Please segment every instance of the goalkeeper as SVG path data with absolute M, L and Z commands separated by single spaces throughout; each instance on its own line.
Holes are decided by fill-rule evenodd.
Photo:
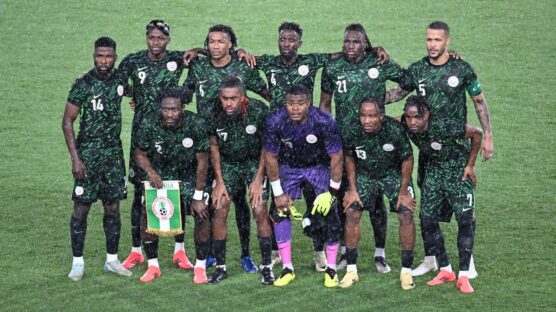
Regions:
M 286 107 L 273 112 L 266 118 L 263 144 L 267 174 L 271 185 L 278 213 L 270 212 L 274 222 L 275 234 L 283 266 L 280 278 L 274 282 L 274 286 L 285 286 L 294 280 L 295 276 L 291 256 L 291 222 L 288 216 L 288 211 L 294 200 L 301 198 L 301 190 L 307 184 L 311 186 L 316 197 L 313 207 L 308 207 L 313 215 L 320 214 L 326 221 L 326 230 L 322 232 L 325 236 L 327 264 L 324 283 L 326 287 L 338 287 L 338 278 L 336 272 L 336 259 L 341 226 L 335 202 L 336 193 L 340 186 L 343 160 L 342 145 L 336 123 L 331 115 L 312 106 L 310 90 L 301 85 L 293 85 L 286 94 Z

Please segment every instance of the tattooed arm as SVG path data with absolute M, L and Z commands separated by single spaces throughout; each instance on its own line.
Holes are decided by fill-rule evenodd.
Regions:
M 385 104 L 389 104 L 400 101 L 401 100 L 407 96 L 411 91 L 407 91 L 403 89 L 398 85 L 397 87 L 386 91 L 385 96 Z
M 483 145 L 481 151 L 482 156 L 485 161 L 489 159 L 492 155 L 493 151 L 492 132 L 489 112 L 485 97 L 484 98 L 483 92 L 477 95 L 472 97 L 477 115 L 482 127 L 484 134 L 484 138 Z

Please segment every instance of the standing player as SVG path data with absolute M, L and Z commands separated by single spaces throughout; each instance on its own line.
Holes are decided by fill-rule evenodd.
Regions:
M 426 284 L 432 286 L 454 281 L 456 277 L 449 262 L 444 245 L 444 238 L 438 222 L 442 214 L 442 210 L 447 203 L 451 213 L 456 215 L 458 226 L 458 234 L 457 243 L 459 254 L 460 268 L 457 288 L 463 293 L 470 293 L 475 292 L 468 279 L 475 275 L 470 270 L 470 264 L 474 242 L 475 200 L 474 186 L 477 180 L 475 172 L 475 161 L 481 145 L 482 131 L 476 127 L 453 120 L 436 118 L 429 107 L 426 98 L 421 96 L 412 96 L 407 99 L 404 109 L 403 122 L 409 130 L 411 140 L 418 146 L 420 153 L 426 160 L 426 169 L 421 190 L 421 205 L 420 214 L 422 237 L 426 245 L 434 246 L 433 253 L 437 257 L 441 267 L 438 275 Z M 465 142 L 471 140 L 471 147 Z
M 198 114 L 209 121 L 213 118 L 214 107 L 218 100 L 219 89 L 222 82 L 227 76 L 235 76 L 241 79 L 245 88 L 264 97 L 269 93 L 264 81 L 257 70 L 251 68 L 245 63 L 232 56 L 237 46 L 237 38 L 231 27 L 219 24 L 210 27 L 205 42 L 205 47 L 211 56 L 196 59 L 191 62 L 187 78 L 184 84 L 196 92 L 196 106 Z M 250 256 L 249 246 L 250 240 L 250 213 L 246 198 L 238 195 L 234 199 L 236 210 L 236 222 L 238 227 L 242 253 L 240 262 L 245 272 L 256 273 L 258 269 Z M 239 194 L 245 194 L 245 188 Z
M 291 223 L 289 216 L 283 217 L 288 211 L 294 200 L 301 198 L 301 189 L 304 184 L 308 184 L 313 188 L 316 199 L 315 203 L 311 210 L 312 214 L 319 213 L 325 218 L 327 247 L 326 245 L 327 266 L 325 273 L 325 287 L 338 287 L 338 278 L 336 272 L 336 259 L 341 225 L 335 203 L 335 198 L 341 183 L 343 157 L 339 133 L 334 120 L 331 115 L 311 106 L 311 92 L 302 85 L 294 85 L 289 90 L 286 96 L 286 108 L 279 109 L 267 117 L 265 124 L 264 143 L 265 160 L 267 172 L 273 192 L 277 213 L 272 213 L 276 238 L 283 266 L 280 278 L 274 282 L 274 286 L 285 286 L 295 279 L 294 269 L 291 258 Z
M 133 144 L 140 126 L 144 120 L 159 115 L 156 99 L 162 89 L 178 87 L 180 77 L 185 66 L 183 62 L 183 52 L 167 50 L 167 45 L 171 42 L 169 25 L 161 20 L 151 20 L 146 27 L 146 39 L 148 49 L 130 54 L 124 58 L 119 67 L 120 71 L 132 82 L 132 95 L 135 106 L 135 112 L 132 125 L 132 143 L 131 150 L 132 156 L 135 148 Z M 143 190 L 142 181 L 148 177 L 136 163 L 134 157 L 131 157 L 129 174 L 130 180 L 134 185 L 134 196 L 131 212 L 132 251 L 122 265 L 129 269 L 144 262 L 141 246 L 141 217 Z M 190 266 L 184 247 L 183 240 L 177 240 L 175 247 L 174 263 L 180 267 L 186 269 Z
M 274 281 L 271 263 L 271 252 L 272 242 L 270 221 L 267 208 L 268 193 L 266 187 L 266 179 L 264 175 L 264 160 L 262 154 L 262 143 L 264 119 L 268 111 L 268 107 L 260 101 L 248 98 L 244 95 L 243 86 L 241 80 L 233 75 L 224 79 L 220 87 L 219 102 L 215 108 L 214 116 L 210 136 L 211 158 L 215 175 L 216 184 L 213 191 L 213 201 L 215 209 L 212 226 L 213 248 L 217 264 L 216 269 L 208 283 L 216 284 L 228 276 L 225 263 L 226 257 L 227 217 L 231 200 L 239 196 L 245 196 L 243 185 L 248 188 L 255 220 L 256 218 L 259 245 L 262 259 L 261 272 L 261 284 L 270 286 Z
M 427 49 L 428 55 L 417 62 L 409 66 L 407 80 L 396 89 L 390 90 L 387 95 L 387 102 L 394 102 L 400 100 L 415 89 L 419 95 L 426 97 L 435 118 L 453 120 L 463 124 L 467 123 L 466 91 L 474 103 L 476 112 L 484 133 L 484 140 L 481 152 L 484 160 L 488 160 L 492 156 L 493 150 L 492 131 L 488 106 L 476 74 L 470 64 L 462 60 L 453 58 L 447 52 L 448 46 L 451 40 L 449 26 L 441 21 L 435 21 L 428 26 L 426 33 Z M 415 270 L 414 275 L 421 275 L 437 268 L 434 255 L 430 253 L 425 245 L 425 261 Z M 472 259 L 471 271 L 476 275 Z M 425 168 L 419 168 L 420 173 Z
M 352 24 L 345 27 L 343 46 L 343 55 L 338 58 L 327 63 L 322 73 L 320 108 L 330 113 L 332 97 L 334 97 L 335 107 L 335 115 L 342 138 L 347 130 L 353 125 L 358 123 L 358 112 L 360 103 L 367 98 L 376 98 L 383 104 L 386 81 L 401 82 L 405 75 L 405 70 L 391 59 L 383 64 L 373 49 L 364 27 L 359 24 Z M 383 209 L 376 209 L 370 216 L 375 239 L 375 266 L 378 272 L 389 273 L 390 268 L 386 261 L 385 248 L 387 221 L 387 217 L 382 198 L 378 196 L 376 204 Z
M 415 206 L 413 191 L 411 184 L 411 176 L 413 168 L 413 158 L 411 145 L 407 134 L 400 123 L 389 117 L 384 115 L 383 109 L 378 100 L 370 98 L 362 101 L 359 110 L 359 116 L 360 126 L 352 126 L 349 132 L 344 135 L 346 163 L 346 168 L 349 184 L 349 188 L 345 195 L 343 203 L 347 214 L 345 228 L 345 234 L 347 266 L 347 272 L 339 286 L 345 288 L 349 287 L 358 280 L 356 262 L 358 254 L 357 247 L 360 236 L 360 218 L 364 209 L 373 210 L 376 202 L 376 198 L 385 195 L 389 199 L 391 211 L 397 213 L 399 221 L 399 233 L 402 250 L 401 260 L 402 266 L 400 277 L 402 289 L 407 290 L 414 288 L 411 271 L 415 238 L 415 225 L 413 219 L 413 213 Z
M 144 120 L 135 137 L 135 156 L 137 164 L 145 171 L 152 186 L 161 189 L 163 180 L 181 180 L 181 201 L 185 204 L 182 210 L 182 226 L 185 227 L 185 205 L 190 208 L 191 212 L 195 217 L 195 240 L 197 252 L 197 260 L 194 271 L 194 283 L 207 283 L 204 260 L 208 251 L 210 225 L 207 205 L 203 200 L 207 178 L 209 141 L 204 120 L 185 110 L 180 98 L 183 92 L 179 89 L 167 89 L 160 94 L 160 115 Z M 141 278 L 140 282 L 150 282 L 161 275 L 158 260 L 158 236 L 143 232 L 146 227 L 146 213 L 144 205 L 142 221 L 143 233 L 143 245 L 148 258 L 148 268 L 146 272 Z M 189 269 L 193 266 L 189 263 L 180 263 L 182 268 Z M 183 242 L 184 234 L 176 235 L 176 241 Z M 208 193 L 205 196 L 208 201 Z
M 95 67 L 82 77 L 75 81 L 69 94 L 63 118 L 62 126 L 66 142 L 72 161 L 72 171 L 75 181 L 72 197 L 74 204 L 73 211 L 70 221 L 70 230 L 73 258 L 72 269 L 68 276 L 72 281 L 79 281 L 84 275 L 83 251 L 87 226 L 87 219 L 92 203 L 98 199 L 102 200 L 104 211 L 103 225 L 106 238 L 107 257 L 104 267 L 105 272 L 113 272 L 119 275 L 129 276 L 133 274 L 121 265 L 117 257 L 121 225 L 119 207 L 119 201 L 126 198 L 125 171 L 125 164 L 120 136 L 121 130 L 121 102 L 126 83 L 114 68 L 116 57 L 116 43 L 112 38 L 102 37 L 95 41 L 93 58 Z M 73 125 L 79 115 L 81 114 L 79 135 L 76 140 Z

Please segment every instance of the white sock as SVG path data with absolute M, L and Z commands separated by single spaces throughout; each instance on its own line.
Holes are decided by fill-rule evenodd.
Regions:
M 327 264 L 327 268 L 328 268 L 332 269 L 336 271 L 336 266 L 337 268 L 336 264 Z
M 411 273 L 412 269 L 411 271 L 411 268 L 408 268 L 402 267 L 401 269 L 401 273 Z
M 224 270 L 225 272 L 226 270 L 226 265 L 217 265 L 216 268 L 220 268 Z
M 205 269 L 206 267 L 206 260 L 202 260 L 196 259 L 194 267 L 197 268 L 199 267 Z
M 449 272 L 453 272 L 451 265 L 450 263 L 449 265 L 445 267 L 441 267 L 440 270 L 443 270 Z
M 459 273 L 458 277 L 460 277 L 464 276 L 469 278 L 470 276 L 470 271 L 459 271 Z
M 316 258 L 318 256 L 322 257 L 325 257 L 325 251 L 316 251 L 314 253 Z
M 290 269 L 293 273 L 294 270 L 293 265 L 292 263 L 286 264 L 284 262 L 283 267 L 283 269 L 286 268 Z
M 385 258 L 385 249 L 383 248 L 377 248 L 376 247 L 374 256 L 377 257 L 381 257 Z
M 158 268 L 159 268 L 159 265 L 158 258 L 154 258 L 152 259 L 148 259 L 148 266 L 154 266 Z
M 356 264 L 351 264 L 347 265 L 347 269 L 346 267 L 347 272 L 353 272 L 357 273 L 357 268 Z
M 179 243 L 177 242 L 175 243 L 174 254 L 181 250 L 185 250 L 184 248 L 184 244 L 183 242 Z
M 340 248 L 340 254 L 343 255 L 346 253 L 346 247 L 345 245 L 341 245 Z
M 139 247 L 132 247 L 131 253 L 132 252 L 133 252 L 137 253 L 142 254 L 142 249 L 139 245 Z
M 425 256 L 424 261 L 422 262 L 430 264 L 434 264 L 434 263 L 436 259 L 436 257 L 434 256 Z
M 107 252 L 106 260 L 107 264 L 108 262 L 117 261 L 118 259 L 118 255 L 116 254 L 108 254 Z
M 83 256 L 79 257 L 73 257 L 72 265 L 79 264 L 84 264 L 84 260 Z

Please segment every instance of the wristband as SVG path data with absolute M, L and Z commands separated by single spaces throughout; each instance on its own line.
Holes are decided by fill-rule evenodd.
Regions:
M 203 194 L 204 192 L 200 190 L 195 190 L 193 197 L 193 200 L 202 200 L 203 198 Z
M 273 193 L 275 197 L 282 195 L 284 193 L 281 187 L 280 179 L 273 181 L 270 182 Z
M 329 186 L 334 189 L 339 190 L 339 189 L 341 185 L 341 180 L 340 182 L 336 182 L 331 179 L 330 178 L 330 182 Z

